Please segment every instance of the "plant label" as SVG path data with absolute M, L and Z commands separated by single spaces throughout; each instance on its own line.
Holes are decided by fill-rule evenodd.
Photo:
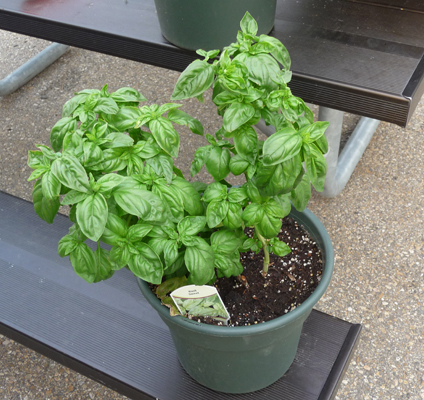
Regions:
M 197 317 L 208 317 L 221 322 L 227 325 L 230 317 L 223 302 L 222 301 L 216 288 L 212 286 L 202 285 L 204 286 L 191 285 L 187 285 L 174 290 L 170 295 L 182 315 Z

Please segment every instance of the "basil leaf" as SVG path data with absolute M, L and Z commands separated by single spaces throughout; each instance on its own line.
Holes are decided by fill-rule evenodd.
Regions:
M 110 260 L 115 264 L 114 268 L 117 270 L 126 266 L 129 262 L 132 254 L 130 253 L 128 245 L 126 245 L 121 247 L 119 246 L 113 246 L 110 252 Z
M 213 228 L 220 224 L 226 216 L 228 212 L 229 208 L 228 202 L 226 201 L 213 200 L 208 206 L 206 212 L 206 218 L 209 228 Z
M 218 182 L 211 182 L 213 183 L 209 184 L 204 192 L 203 197 L 202 199 L 207 203 L 209 203 L 214 200 L 225 200 L 227 197 L 227 187 Z
M 61 189 L 61 184 L 59 181 L 51 171 L 46 171 L 42 178 L 42 190 L 44 198 L 48 200 L 52 200 L 59 197 Z
M 110 97 L 103 97 L 99 98 L 96 105 L 93 110 L 94 112 L 99 113 L 112 114 L 116 114 L 119 110 L 119 108 L 115 101 Z
M 214 146 L 210 151 L 208 157 L 206 161 L 206 166 L 207 170 L 214 179 L 216 181 L 220 181 L 223 179 L 225 179 L 230 172 L 229 166 L 230 158 L 231 158 L 230 153 L 228 149 Z
M 119 89 L 111 94 L 111 98 L 117 102 L 140 102 L 147 101 L 147 100 L 141 93 L 134 89 L 129 87 L 124 87 Z
M 83 152 L 82 156 L 80 160 L 81 160 L 84 167 L 90 167 L 100 163 L 104 160 L 103 153 L 99 146 L 97 145 L 93 142 L 84 142 L 83 145 Z
M 277 61 L 285 68 L 283 69 L 289 70 L 291 66 L 291 61 L 289 53 L 284 45 L 277 39 L 273 37 L 266 35 L 260 35 L 259 39 L 259 43 L 268 43 L 272 45 L 274 49 L 271 52 L 272 56 L 274 56 Z
M 173 185 L 177 186 L 182 192 L 184 208 L 188 213 L 190 215 L 199 215 L 203 214 L 203 206 L 201 202 L 200 195 L 192 185 L 184 179 L 179 177 L 175 177 L 173 181 Z
M 241 21 L 240 25 L 242 32 L 254 36 L 256 35 L 258 30 L 258 26 L 256 21 L 251 15 L 249 12 L 246 12 L 244 16 Z
M 69 117 L 75 110 L 79 105 L 85 102 L 88 96 L 85 94 L 79 93 L 64 104 L 62 112 L 62 117 Z
M 123 210 L 129 214 L 138 216 L 140 218 L 144 218 L 151 213 L 151 206 L 149 202 L 144 199 L 152 193 L 148 191 L 132 187 L 119 185 L 113 194 L 114 199 Z
M 172 221 L 178 223 L 184 216 L 184 210 L 183 201 L 181 193 L 177 187 L 160 184 L 155 184 L 153 187 L 153 193 L 157 194 L 164 202 L 164 204 L 169 208 L 169 212 L 173 216 Z
M 164 247 L 168 239 L 167 238 L 155 237 L 148 241 L 148 244 L 156 254 L 160 255 L 163 253 Z
M 134 275 L 144 280 L 153 284 L 160 284 L 162 280 L 163 272 L 163 266 L 161 261 L 157 254 L 145 243 L 141 243 L 136 244 L 136 248 L 139 254 L 132 255 L 128 263 L 128 268 L 132 271 Z
M 299 130 L 298 133 L 302 138 L 303 142 L 308 143 L 308 144 L 316 141 L 320 139 L 324 134 L 329 125 L 329 122 L 318 121 Z
M 140 109 L 136 107 L 124 107 L 119 110 L 119 112 L 114 115 L 110 116 L 109 120 L 112 125 L 120 132 L 127 132 L 130 128 L 134 128 L 139 118 L 143 115 Z
M 118 132 L 112 132 L 107 135 L 106 138 L 109 141 L 102 145 L 106 148 L 132 147 L 134 143 L 134 140 L 128 135 L 124 133 Z
M 196 119 L 192 117 L 188 114 L 178 109 L 174 108 L 168 112 L 167 119 L 180 125 L 188 125 L 189 129 L 194 133 L 203 136 L 204 130 L 202 124 Z
M 95 281 L 97 273 L 96 268 L 96 261 L 92 250 L 84 243 L 79 243 L 77 247 L 70 253 L 70 261 L 77 275 L 84 279 L 87 283 L 92 283 Z
M 258 224 L 265 214 L 260 204 L 254 203 L 250 203 L 244 210 L 242 216 L 243 220 L 246 222 L 246 226 L 252 227 Z
M 323 191 L 324 187 L 327 169 L 327 164 L 325 158 L 314 144 L 310 144 L 310 154 L 305 154 L 305 163 L 308 176 L 312 184 L 317 191 Z
M 170 100 L 180 100 L 198 96 L 202 94 L 212 85 L 214 77 L 214 70 L 213 66 L 205 61 L 195 60 L 181 74 L 177 82 Z
M 263 89 L 266 89 L 266 91 L 270 92 L 277 89 L 278 87 L 276 83 L 272 80 L 276 79 L 280 73 L 280 68 L 277 62 L 270 55 L 266 54 L 259 54 L 246 57 L 245 64 L 249 71 L 249 79 Z
M 192 236 L 196 235 L 203 230 L 206 224 L 206 218 L 203 216 L 189 216 L 191 217 L 186 217 L 179 222 L 178 224 L 178 228 L 177 228 L 180 235 L 188 235 Z
M 278 241 L 273 242 L 271 249 L 272 252 L 276 255 L 280 257 L 284 257 L 286 255 L 291 253 L 291 249 L 286 243 L 276 240 Z
M 114 246 L 118 245 L 119 241 L 126 238 L 128 230 L 127 226 L 123 220 L 118 216 L 109 212 L 107 218 L 107 220 L 101 239 L 106 244 Z
M 249 162 L 242 158 L 241 155 L 237 154 L 231 158 L 229 165 L 230 172 L 236 176 L 237 176 L 243 173 L 249 166 Z
M 302 144 L 302 140 L 295 130 L 290 128 L 286 128 L 277 132 L 272 135 L 265 141 L 263 149 L 263 164 L 267 166 L 279 164 L 297 155 L 300 151 Z
M 107 203 L 102 194 L 98 193 L 88 197 L 82 202 L 78 203 L 76 212 L 77 222 L 83 233 L 89 238 L 94 241 L 98 241 L 102 235 L 107 222 L 108 208 Z
M 159 176 L 164 177 L 167 183 L 170 184 L 172 183 L 173 173 L 173 161 L 171 157 L 163 153 L 161 153 L 147 160 L 146 163 L 151 166 L 155 173 Z
M 195 151 L 194 158 L 191 165 L 190 170 L 191 175 L 192 177 L 199 173 L 201 169 L 205 163 L 208 157 L 210 151 L 212 150 L 213 146 L 209 145 L 208 146 L 200 147 Z
M 198 237 L 196 242 L 196 246 L 191 246 L 187 247 L 184 258 L 186 266 L 190 274 L 191 283 L 192 282 L 197 285 L 204 285 L 211 281 L 215 275 L 214 266 L 214 254 L 212 248 L 202 239 Z
M 226 256 L 219 254 L 215 254 L 215 262 L 214 264 L 216 268 L 218 273 L 218 277 L 224 276 L 228 278 L 239 275 L 243 272 L 243 268 L 240 262 L 236 263 L 231 260 Z
M 152 225 L 141 223 L 137 223 L 137 224 L 132 226 L 128 229 L 127 238 L 130 242 L 135 242 L 139 241 L 143 238 L 149 234 L 153 227 Z
M 103 193 L 109 191 L 123 182 L 125 178 L 121 175 L 115 174 L 111 173 L 113 174 L 108 174 L 104 175 L 100 178 L 97 180 L 97 184 L 100 185 L 99 192 Z
M 255 115 L 255 111 L 254 107 L 248 104 L 236 102 L 231 104 L 231 105 L 225 112 L 223 119 L 223 126 L 226 131 L 231 132 L 235 130 L 247 122 Z
M 178 132 L 174 129 L 171 122 L 166 119 L 162 117 L 157 118 L 149 122 L 149 127 L 157 143 L 165 152 L 169 154 L 173 157 L 178 157 L 178 155 L 180 140 Z
M 228 203 L 228 210 L 227 214 L 222 221 L 222 224 L 226 227 L 230 229 L 236 229 L 242 227 L 242 215 L 243 211 L 241 205 L 237 203 Z
M 93 283 L 108 279 L 114 274 L 114 267 L 110 261 L 109 252 L 98 245 L 96 252 L 94 254 L 96 265 L 96 275 L 95 279 Z
M 178 253 L 178 246 L 176 240 L 167 240 L 164 245 L 163 250 L 165 265 L 170 267 L 177 259 L 179 254 Z
M 263 208 L 266 213 L 267 214 L 281 219 L 287 216 L 288 214 L 287 209 L 282 207 L 276 200 L 272 199 L 271 198 L 268 202 L 263 205 Z
M 243 126 L 238 129 L 234 137 L 234 141 L 235 147 L 237 152 L 242 158 L 250 163 L 254 163 L 257 152 L 259 143 L 257 134 L 252 126 Z
M 228 201 L 234 203 L 241 203 L 248 197 L 246 189 L 243 187 L 239 187 L 241 188 L 231 188 L 228 193 Z
M 256 227 L 259 231 L 262 236 L 267 239 L 270 239 L 278 235 L 282 225 L 282 221 L 278 218 L 264 212 L 262 218 L 257 222 Z
M 60 257 L 64 257 L 69 255 L 79 244 L 79 242 L 74 236 L 67 234 L 69 235 L 66 235 L 59 241 L 58 246 L 58 253 Z
M 222 229 L 215 232 L 211 235 L 211 246 L 214 251 L 216 256 L 217 253 L 225 255 L 231 255 L 235 253 L 242 244 L 242 239 L 235 230 Z
M 44 197 L 42 189 L 42 184 L 41 179 L 35 182 L 32 194 L 33 203 L 34 205 L 34 209 L 38 216 L 49 224 L 53 223 L 54 218 L 58 212 L 60 204 L 59 197 L 54 198 L 50 200 Z
M 59 152 L 62 148 L 63 144 L 63 140 L 65 136 L 68 132 L 74 132 L 77 128 L 77 122 L 74 118 L 70 117 L 66 117 L 59 120 L 53 127 L 50 134 L 50 142 L 54 151 Z
M 78 191 L 90 193 L 91 191 L 90 185 L 88 180 L 86 171 L 78 160 L 78 159 L 73 156 L 69 155 L 63 155 L 62 157 L 57 159 L 52 163 L 51 170 L 58 180 L 65 186 Z

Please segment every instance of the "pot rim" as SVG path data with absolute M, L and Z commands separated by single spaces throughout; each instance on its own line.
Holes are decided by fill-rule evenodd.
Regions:
M 269 321 L 257 325 L 241 326 L 237 326 L 226 329 L 225 327 L 205 324 L 180 316 L 170 316 L 169 308 L 162 305 L 160 301 L 150 289 L 147 283 L 139 278 L 137 280 L 141 290 L 146 299 L 155 309 L 161 317 L 184 328 L 211 335 L 231 337 L 265 333 L 281 327 L 303 317 L 307 311 L 308 313 L 324 294 L 330 283 L 334 266 L 334 253 L 331 240 L 325 228 L 321 222 L 309 209 L 299 212 L 292 207 L 292 212 L 288 215 L 293 217 L 308 230 L 316 242 L 320 241 L 319 245 L 324 257 L 324 271 L 317 287 L 311 295 L 298 307 L 286 314 Z M 315 232 L 310 232 L 314 227 Z

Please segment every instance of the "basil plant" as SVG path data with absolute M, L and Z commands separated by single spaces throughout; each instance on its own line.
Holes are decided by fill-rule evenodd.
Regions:
M 196 150 L 194 160 L 191 166 L 191 176 L 196 175 L 204 165 L 215 181 L 205 191 L 202 198 L 207 209 L 206 216 L 208 227 L 214 229 L 224 227 L 234 230 L 246 227 L 254 228 L 254 236 L 243 241 L 243 247 L 257 251 L 264 249 L 263 275 L 267 273 L 269 262 L 269 251 L 281 256 L 290 252 L 289 246 L 276 239 L 282 224 L 281 219 L 288 215 L 292 204 L 300 211 L 304 210 L 311 196 L 311 183 L 317 191 L 323 191 L 327 167 L 324 155 L 329 149 L 324 133 L 329 124 L 325 122 L 314 122 L 313 113 L 301 98 L 295 97 L 288 86 L 292 75 L 290 68 L 291 61 L 287 49 L 278 39 L 266 35 L 256 36 L 258 27 L 251 14 L 245 13 L 236 41 L 222 51 L 196 52 L 204 58 L 195 61 L 181 74 L 170 100 L 180 100 L 195 97 L 202 101 L 204 92 L 213 88 L 213 101 L 223 119 L 222 126 L 213 136 L 207 133 L 206 137 L 209 144 Z M 262 119 L 269 125 L 275 127 L 276 132 L 264 141 L 260 141 L 253 126 Z M 245 176 L 246 183 L 240 188 L 227 191 L 225 178 L 230 174 Z
M 214 103 L 223 119 L 222 127 L 213 135 L 206 133 L 207 145 L 196 150 L 190 173 L 195 176 L 204 165 L 214 180 L 211 184 L 187 181 L 180 170 L 174 166 L 174 159 L 178 157 L 180 139 L 174 124 L 187 126 L 194 134 L 204 135 L 203 127 L 199 121 L 179 109 L 182 104 L 170 103 L 161 105 L 139 106 L 146 99 L 136 90 L 126 87 L 109 94 L 107 85 L 101 90 L 82 90 L 64 105 L 62 118 L 53 127 L 50 137 L 51 148 L 39 144 L 36 151 L 29 151 L 28 165 L 34 170 L 28 180 L 34 181 L 33 200 L 35 211 L 45 222 L 52 223 L 61 205 L 70 207 L 69 218 L 73 223 L 68 234 L 60 240 L 58 250 L 60 257 L 68 256 L 76 273 L 90 283 L 110 278 L 116 270 L 126 267 L 135 275 L 148 282 L 172 288 L 181 284 L 212 284 L 217 277 L 241 275 L 240 251 L 264 251 L 263 275 L 267 274 L 270 252 L 280 256 L 290 253 L 290 248 L 276 238 L 282 226 L 281 219 L 288 215 L 292 204 L 300 211 L 305 208 L 311 194 L 311 183 L 317 191 L 323 189 L 326 167 L 323 155 L 328 150 L 324 132 L 328 124 L 324 122 L 313 122 L 313 114 L 301 99 L 293 96 L 287 84 L 290 80 L 290 58 L 286 49 L 277 39 L 264 35 L 257 37 L 257 22 L 246 12 L 236 42 L 222 51 L 197 52 L 204 59 L 194 61 L 179 77 L 171 101 L 195 97 L 202 101 L 204 92 L 212 87 Z M 265 141 L 260 141 L 253 126 L 262 118 L 277 131 Z M 233 187 L 225 180 L 230 173 L 245 176 L 246 182 L 242 187 Z M 245 227 L 251 227 L 254 233 L 248 237 L 245 233 Z

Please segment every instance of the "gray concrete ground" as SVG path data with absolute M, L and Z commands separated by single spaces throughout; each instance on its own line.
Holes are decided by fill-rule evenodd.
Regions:
M 335 274 L 328 292 L 318 305 L 320 310 L 354 323 L 362 323 L 364 327 L 360 343 L 338 393 L 337 399 L 401 399 L 424 400 L 424 286 L 423 273 L 424 243 L 423 222 L 424 200 L 424 101 L 421 101 L 407 129 L 386 123 L 381 124 L 346 188 L 336 199 L 325 199 L 314 193 L 309 207 L 324 223 L 334 243 L 336 258 Z M 168 102 L 179 73 L 73 48 L 53 65 L 18 91 L 0 100 L 0 189 L 26 199 L 31 199 L 32 184 L 25 181 L 31 172 L 26 164 L 27 152 L 39 143 L 48 144 L 50 129 L 60 117 L 62 104 L 76 91 L 88 88 L 100 88 L 107 82 L 112 90 L 131 85 L 139 90 L 152 102 Z M 120 399 L 124 397 L 0 335 L 0 399 L 10 400 L 83 399 Z M 46 42 L 0 31 L 0 79 L 46 46 Z M 183 108 L 202 121 L 207 131 L 212 133 L 219 126 L 219 118 L 211 106 L 187 100 Z M 205 139 L 184 132 L 178 165 L 187 177 L 194 149 Z M 349 132 L 356 117 L 347 115 L 344 129 Z M 201 172 L 200 179 L 207 180 L 207 175 Z

